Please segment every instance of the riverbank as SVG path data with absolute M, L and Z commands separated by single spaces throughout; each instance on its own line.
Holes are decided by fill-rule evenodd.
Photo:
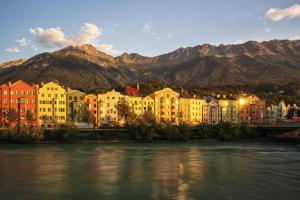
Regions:
M 0 131 L 0 143 L 19 143 L 23 144 L 27 143 L 34 144 L 46 144 L 69 143 L 188 143 L 211 142 L 283 142 L 300 144 L 300 137 L 280 137 L 260 131 L 256 127 L 251 127 L 241 124 L 219 123 L 221 124 L 211 125 L 205 124 L 197 126 L 179 125 L 178 126 L 172 125 L 148 124 L 129 125 L 123 128 L 119 128 L 90 130 L 81 130 L 69 125 L 63 125 L 55 129 L 45 129 L 29 127 L 11 127 Z

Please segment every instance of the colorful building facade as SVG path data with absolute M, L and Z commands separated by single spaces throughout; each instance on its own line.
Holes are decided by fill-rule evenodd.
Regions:
M 238 101 L 233 99 L 225 98 L 224 99 L 220 99 L 218 100 L 219 108 L 219 121 L 222 122 L 238 123 Z
M 85 93 L 81 92 L 77 90 L 73 90 L 68 88 L 67 91 L 67 116 L 69 121 L 75 121 L 76 119 L 76 117 L 85 104 Z
M 257 125 L 260 125 L 264 123 L 265 121 L 266 112 L 265 101 L 252 94 L 252 95 L 245 97 L 241 97 L 239 100 L 239 122 L 242 123 Z
M 63 87 L 58 84 L 53 82 L 50 82 L 46 84 L 42 84 L 41 88 L 39 88 L 38 93 L 38 124 L 41 126 L 48 127 L 50 128 L 58 124 L 61 124 L 66 123 L 67 119 L 67 92 Z
M 111 124 L 116 125 L 121 123 L 118 114 L 117 106 L 120 101 L 122 100 L 126 101 L 125 96 L 119 92 L 118 92 L 113 89 L 113 90 L 104 94 L 98 94 L 98 106 L 99 110 L 98 115 L 99 122 L 98 125 L 104 125 Z
M 143 115 L 143 104 L 142 99 L 143 99 L 141 95 L 139 90 L 135 88 L 130 86 L 126 86 L 126 96 L 125 98 L 127 103 L 131 110 L 134 114 L 139 117 Z
M 215 124 L 219 123 L 219 108 L 218 101 L 215 99 L 213 99 L 209 98 L 208 100 L 207 98 L 202 108 L 202 122 L 204 123 L 211 124 Z
M 155 117 L 157 122 L 160 123 L 166 123 L 179 124 L 179 93 L 178 93 L 173 90 L 169 88 L 164 88 L 164 89 L 154 92 L 153 94 L 155 102 Z
M 93 113 L 94 119 L 95 117 L 95 121 L 94 125 L 95 127 L 98 126 L 98 99 L 96 95 L 92 94 L 89 94 L 85 96 L 85 104 L 88 110 Z
M 37 126 L 37 91 L 38 87 L 25 82 L 20 80 L 12 84 L 10 83 L 1 85 L 0 90 L 0 126 L 28 125 Z

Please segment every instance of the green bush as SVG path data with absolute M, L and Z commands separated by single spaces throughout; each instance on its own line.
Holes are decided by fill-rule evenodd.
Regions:
M 0 135 L 0 140 L 16 143 L 32 143 L 36 142 L 41 141 L 44 139 L 44 131 L 37 127 L 23 126 L 17 126 L 13 127 L 10 127 L 6 129 L 4 129 Z
M 75 126 L 67 124 L 65 124 L 58 126 L 56 129 L 48 130 L 45 132 L 45 136 L 44 136 L 46 141 L 58 141 L 69 142 L 73 142 L 79 140 L 79 131 Z

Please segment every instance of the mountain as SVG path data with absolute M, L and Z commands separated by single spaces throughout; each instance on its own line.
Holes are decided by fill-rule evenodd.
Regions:
M 135 53 L 130 54 L 126 53 L 117 57 L 113 57 L 97 50 L 93 45 L 73 46 L 69 46 L 60 50 L 50 53 L 43 53 L 26 60 L 11 61 L 0 65 L 0 81 L 1 83 L 13 80 L 22 79 L 27 81 L 36 83 L 56 80 L 63 84 L 71 87 L 84 89 L 101 88 L 105 88 L 117 85 L 131 84 L 137 81 L 156 80 L 161 80 L 174 83 L 189 85 L 212 85 L 254 83 L 265 83 L 295 81 L 300 81 L 300 40 L 291 41 L 287 40 L 271 40 L 273 41 L 262 42 L 250 41 L 243 44 L 214 46 L 207 44 L 200 45 L 193 47 L 181 48 L 169 53 L 152 57 L 143 56 Z

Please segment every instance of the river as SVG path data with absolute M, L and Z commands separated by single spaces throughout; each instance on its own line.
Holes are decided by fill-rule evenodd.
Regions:
M 300 199 L 300 146 L 292 146 L 277 144 L 247 143 L 202 143 L 198 144 L 90 144 L 82 145 L 78 144 L 70 145 L 0 145 L 0 199 L 39 199 L 43 200 L 50 199 L 107 199 L 124 200 L 170 199 L 187 200 L 224 199 L 253 199 L 271 200 L 278 199 L 293 200 Z

